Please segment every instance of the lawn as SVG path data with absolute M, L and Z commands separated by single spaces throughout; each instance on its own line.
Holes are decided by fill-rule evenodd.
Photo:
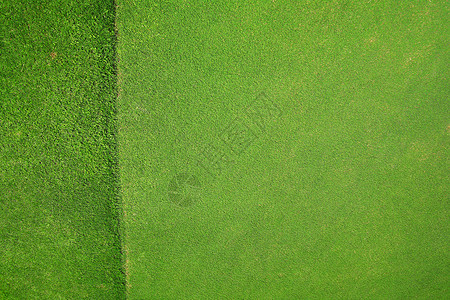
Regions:
M 116 39 L 114 30 L 115 8 L 113 1 L 18 1 L 8 0 L 0 2 L 0 122 L 0 299 L 124 299 L 124 280 L 119 230 L 120 206 L 115 131 L 117 86 L 115 49 Z
M 448 4 L 444 1 L 311 1 L 265 0 L 241 1 L 123 0 L 43 1 L 7 0 L 0 3 L 0 229 L 0 299 L 444 299 L 449 297 L 449 238 L 450 153 Z
M 128 299 L 345 299 L 368 298 L 393 299 L 434 299 L 448 296 L 449 269 L 448 242 L 449 149 L 448 56 L 448 5 L 443 1 L 166 1 L 118 1 L 119 55 L 119 158 L 124 214 Z

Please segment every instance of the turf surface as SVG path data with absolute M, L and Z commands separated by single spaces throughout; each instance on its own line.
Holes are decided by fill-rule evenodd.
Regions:
M 6 1 L 0 2 L 0 248 L 0 299 L 311 299 L 360 298 L 383 299 L 443 299 L 449 296 L 448 216 L 450 127 L 448 97 L 448 4 L 444 1 L 175 1 L 119 0 L 116 24 L 114 1 Z
M 116 76 L 115 37 L 114 29 L 115 7 L 112 1 L 0 1 L 0 241 L 0 299 L 125 299 L 120 238 L 118 228 L 119 212 L 117 158 L 115 135 Z
M 119 159 L 124 207 L 128 299 L 334 299 L 338 298 L 423 299 L 445 298 L 449 292 L 448 219 L 449 171 L 448 5 L 443 1 L 157 1 L 118 1 L 119 55 Z

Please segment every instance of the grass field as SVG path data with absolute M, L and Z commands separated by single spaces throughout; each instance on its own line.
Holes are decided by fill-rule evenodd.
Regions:
M 368 298 L 391 299 L 434 299 L 448 296 L 449 269 L 448 236 L 449 162 L 448 5 L 443 1 L 137 1 L 118 1 L 119 53 L 119 157 L 125 217 L 128 299 L 349 299 Z
M 125 299 L 120 237 L 118 224 L 120 209 L 118 196 L 117 159 L 114 123 L 117 91 L 114 23 L 115 7 L 112 1 L 6 1 L 0 2 L 0 254 L 0 299 Z
M 0 299 L 446 299 L 449 295 L 449 158 L 450 140 L 448 3 L 444 1 L 303 1 L 271 0 L 233 1 L 131 0 L 105 1 L 100 0 L 22 1 L 7 0 L 0 3 L 0 245 Z

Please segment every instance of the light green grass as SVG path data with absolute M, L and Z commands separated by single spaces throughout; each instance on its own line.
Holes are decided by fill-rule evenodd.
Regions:
M 449 271 L 448 240 L 449 151 L 448 60 L 448 6 L 444 1 L 152 1 L 119 1 L 118 21 L 121 93 L 119 99 L 119 153 L 125 217 L 129 299 L 355 299 L 359 298 L 402 299 L 439 299 L 448 296 Z M 245 116 L 246 108 L 263 91 L 284 111 L 282 117 L 270 123 L 268 130 L 232 163 L 226 163 L 221 174 L 214 180 L 195 164 L 201 148 L 210 144 L 228 152 L 218 136 L 238 116 Z M 179 172 L 191 174 L 201 181 L 202 191 L 191 206 L 172 202 L 168 194 L 173 179 Z
M 116 84 L 114 19 L 116 10 L 112 1 L 7 1 L 0 2 L 0 258 L 0 299 L 124 299 L 124 281 L 118 224 L 120 207 L 118 196 L 115 132 L 115 104 L 117 92 Z

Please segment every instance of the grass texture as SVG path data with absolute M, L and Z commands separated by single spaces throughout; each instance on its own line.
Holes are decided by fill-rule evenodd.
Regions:
M 92 0 L 82 1 L 17 1 L 7 0 L 0 3 L 0 131 L 0 299 L 124 299 L 124 278 L 122 270 L 121 242 L 119 232 L 120 202 L 118 196 L 118 182 L 115 122 L 117 87 L 115 47 L 116 39 L 114 30 L 115 6 L 113 1 Z
M 438 299 L 448 297 L 449 269 L 448 261 L 449 166 L 448 7 L 446 1 L 227 1 L 122 1 L 118 2 L 119 54 L 119 162 L 123 195 L 128 297 L 132 299 Z
M 448 219 L 450 186 L 449 167 L 450 137 L 448 67 L 448 4 L 444 1 L 317 1 L 257 0 L 248 1 L 118 0 L 117 15 L 114 1 L 91 0 L 25 1 L 0 1 L 0 235 L 0 299 L 445 299 L 449 293 Z

